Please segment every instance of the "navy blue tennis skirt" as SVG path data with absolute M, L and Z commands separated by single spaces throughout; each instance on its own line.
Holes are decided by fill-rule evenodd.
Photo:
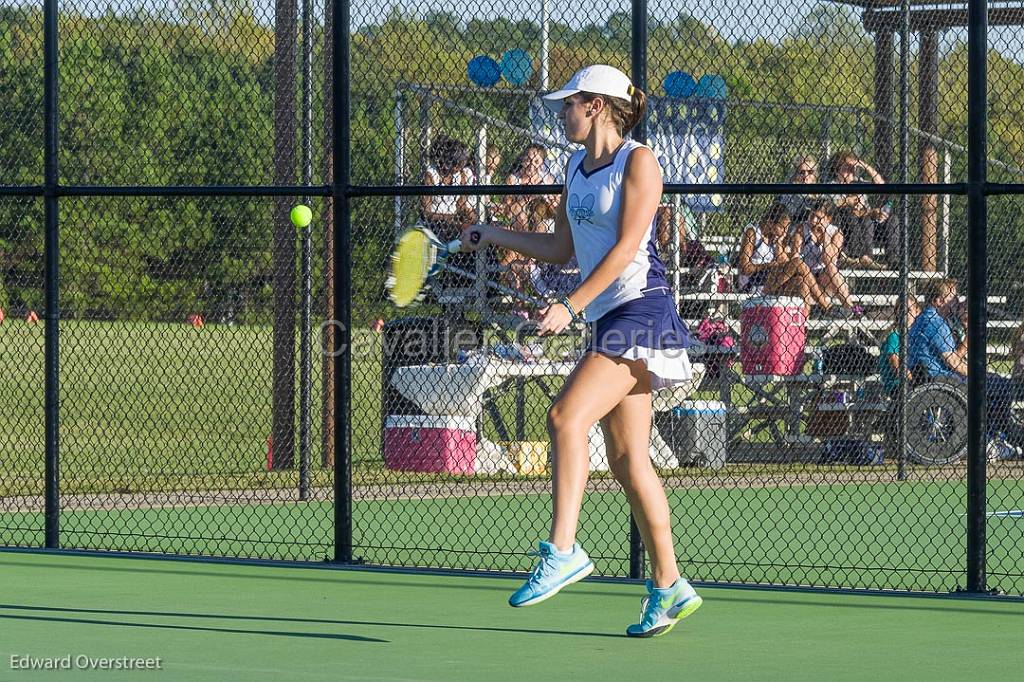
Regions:
M 672 295 L 659 291 L 625 303 L 615 308 L 590 325 L 590 335 L 586 351 L 609 356 L 643 360 L 652 375 L 652 388 L 659 389 L 689 380 L 694 376 L 686 349 L 690 346 L 690 334 L 678 313 Z

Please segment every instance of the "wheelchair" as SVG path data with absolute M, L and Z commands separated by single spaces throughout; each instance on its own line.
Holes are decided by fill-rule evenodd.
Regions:
M 967 453 L 967 390 L 964 381 L 946 377 L 928 378 L 922 367 L 918 366 L 913 370 L 906 405 L 906 454 L 911 463 L 933 466 L 953 464 L 965 458 Z M 1008 403 L 1006 413 L 997 424 L 989 424 L 991 431 L 1000 431 L 1009 443 L 1019 446 L 1024 443 L 1024 401 L 1014 400 Z M 891 409 L 887 425 L 887 441 L 895 444 L 895 409 Z M 890 407 L 895 408 L 895 400 Z
M 967 393 L 965 384 L 953 378 L 928 376 L 926 368 L 919 366 L 912 370 L 909 382 L 905 407 L 906 425 L 904 436 L 906 445 L 905 456 L 911 463 L 928 466 L 951 465 L 967 456 Z M 887 459 L 893 461 L 899 450 L 897 435 L 897 417 L 898 397 L 885 391 L 878 381 L 868 381 L 864 388 L 862 409 L 871 415 L 861 427 L 852 427 L 858 432 L 863 430 L 870 434 L 883 436 Z M 825 355 L 826 372 L 865 378 L 876 375 L 872 358 L 857 359 L 855 355 L 848 354 L 838 359 Z
M 952 464 L 964 458 L 967 452 L 967 395 L 965 383 L 945 377 L 929 378 L 914 371 L 905 406 L 906 424 L 905 436 L 907 458 L 914 463 L 932 466 Z M 895 423 L 891 423 L 890 438 L 895 438 Z

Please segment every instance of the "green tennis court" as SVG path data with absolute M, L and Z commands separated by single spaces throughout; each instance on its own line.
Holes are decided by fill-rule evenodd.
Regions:
M 1019 635 L 1024 625 L 1024 603 L 944 598 L 852 595 L 704 588 L 705 606 L 664 638 L 637 641 L 622 636 L 622 630 L 638 613 L 640 586 L 589 580 L 536 607 L 513 610 L 504 602 L 516 583 L 513 579 L 80 556 L 7 552 L 0 554 L 5 596 L 0 611 L 4 634 L 0 646 L 2 679 L 18 679 L 28 671 L 10 669 L 26 658 L 75 656 L 160 658 L 161 670 L 122 672 L 126 679 L 225 680 L 357 680 L 684 679 L 1002 679 L 1021 664 Z M 113 671 L 76 669 L 75 679 L 112 679 Z

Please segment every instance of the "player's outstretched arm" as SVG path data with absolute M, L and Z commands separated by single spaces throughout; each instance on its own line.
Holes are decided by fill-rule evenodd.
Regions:
M 565 194 L 564 189 L 555 213 L 555 228 L 553 233 L 532 233 L 515 231 L 490 225 L 471 225 L 464 230 L 462 236 L 462 251 L 471 251 L 490 245 L 499 246 L 535 260 L 553 263 L 565 264 L 574 254 L 571 232 L 565 209 Z M 470 234 L 477 231 L 481 237 L 475 245 L 471 243 Z

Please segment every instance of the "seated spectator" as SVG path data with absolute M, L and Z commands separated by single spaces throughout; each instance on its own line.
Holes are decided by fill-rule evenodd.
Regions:
M 498 170 L 502 158 L 500 150 L 495 144 L 488 144 L 485 153 L 485 162 L 480 184 L 486 185 L 493 184 L 498 177 Z
M 532 288 L 540 297 L 548 298 L 555 296 L 567 295 L 577 288 L 580 282 L 578 265 L 574 256 L 565 264 L 537 262 L 510 251 L 503 251 L 499 261 L 506 270 L 504 279 L 508 287 L 525 292 Z M 533 197 L 528 204 L 528 231 L 536 233 L 554 233 L 555 210 L 545 197 Z M 527 317 L 527 310 L 518 300 L 515 304 L 515 311 L 523 317 Z
M 833 197 L 836 207 L 834 220 L 844 237 L 843 256 L 856 266 L 869 268 L 880 267 L 871 255 L 877 239 L 889 247 L 891 239 L 886 232 L 892 206 L 888 202 L 882 208 L 872 208 L 866 194 L 844 194 Z M 874 184 L 882 184 L 886 181 L 876 169 L 850 152 L 844 150 L 834 155 L 828 165 L 832 183 L 847 184 L 864 181 L 857 174 L 862 171 Z
M 655 220 L 657 249 L 667 267 L 673 267 L 675 262 L 672 256 L 672 229 L 678 230 L 679 249 L 680 287 L 689 288 L 696 286 L 705 279 L 708 269 L 716 265 L 716 256 L 724 258 L 724 265 L 728 266 L 728 258 L 723 255 L 713 254 L 707 250 L 697 237 L 688 233 L 686 216 L 691 215 L 687 206 L 683 205 L 680 212 L 671 204 L 660 204 L 657 210 Z M 728 288 L 732 288 L 731 281 Z
M 802 222 L 806 221 L 810 212 L 810 205 L 818 197 L 808 194 L 782 194 L 777 197 L 777 201 L 786 207 L 787 212 L 792 222 Z M 797 184 L 813 184 L 818 182 L 818 165 L 815 158 L 809 155 L 795 158 L 793 162 L 793 170 L 787 181 Z
M 508 185 L 524 185 L 557 184 L 554 176 L 549 173 L 546 167 L 546 160 L 547 150 L 542 144 L 530 144 L 517 159 L 507 180 Z M 529 195 L 508 195 L 504 203 L 503 212 L 509 221 L 510 229 L 523 231 L 528 229 L 529 215 L 528 207 L 533 198 Z M 558 199 L 558 195 L 547 195 L 542 198 L 554 208 Z
M 952 303 L 957 297 L 957 282 L 951 279 L 941 279 L 928 282 L 923 287 L 925 306 L 908 331 L 908 368 L 913 372 L 918 365 L 921 378 L 933 378 L 944 377 L 965 378 L 967 370 L 966 361 L 967 345 L 966 338 L 958 345 L 954 339 L 951 325 L 947 317 Z
M 426 226 L 435 232 L 440 239 L 449 240 L 457 238 L 464 227 L 477 221 L 478 217 L 472 202 L 473 198 L 465 195 L 437 195 L 421 197 L 421 215 Z M 427 168 L 423 180 L 424 185 L 443 186 L 471 185 L 475 183 L 474 174 L 468 166 L 469 158 L 468 150 L 461 142 L 439 134 L 431 145 L 429 153 L 430 164 Z
M 901 342 L 899 332 L 899 325 L 897 322 L 889 332 L 880 346 L 879 363 L 879 371 L 881 380 L 886 391 L 893 395 L 898 388 L 900 374 L 899 353 Z M 910 330 L 920 312 L 920 308 L 915 298 L 909 297 L 907 301 L 906 329 Z M 913 378 L 908 370 L 904 369 L 905 378 L 908 382 Z
M 838 266 L 838 261 L 843 245 L 843 236 L 831 220 L 833 205 L 830 200 L 821 198 L 810 203 L 807 221 L 795 225 L 791 235 L 791 251 L 801 259 L 815 277 L 818 284 L 824 293 L 838 298 L 843 308 L 852 312 L 855 308 L 852 302 L 849 287 Z
M 959 381 L 966 381 L 967 371 L 967 342 L 966 335 L 958 344 L 954 337 L 953 326 L 963 322 L 957 295 L 957 282 L 951 278 L 929 281 L 924 287 L 925 307 L 908 331 L 908 345 L 907 362 L 909 370 L 916 380 L 947 378 Z M 1020 398 L 1019 384 L 1013 380 L 994 373 L 986 373 L 987 410 L 989 434 L 1006 433 L 1013 445 L 1020 447 L 1024 442 L 1022 435 L 1012 428 L 1010 417 L 1011 402 Z
M 783 204 L 773 203 L 757 223 L 748 225 L 742 234 L 738 262 L 740 291 L 755 294 L 762 292 L 771 295 L 800 296 L 808 307 L 817 302 L 824 310 L 830 309 L 831 303 L 806 264 L 792 254 L 788 246 L 786 236 L 790 223 L 788 212 Z
M 570 294 L 580 285 L 579 267 L 576 259 L 573 255 L 565 264 L 561 264 L 541 262 L 533 262 L 530 271 L 530 281 L 537 294 L 544 298 L 558 297 Z M 546 204 L 542 204 L 545 208 L 536 207 L 539 216 L 547 215 L 550 211 L 550 219 L 544 218 L 542 224 L 534 228 L 534 232 L 554 232 L 554 210 Z
M 531 279 L 531 275 L 537 264 L 532 260 L 524 257 L 513 251 L 500 249 L 499 262 L 505 271 L 505 278 L 507 286 L 523 292 Z M 527 205 L 527 220 L 524 231 L 543 233 L 554 232 L 554 209 L 544 197 L 526 197 L 530 200 Z

